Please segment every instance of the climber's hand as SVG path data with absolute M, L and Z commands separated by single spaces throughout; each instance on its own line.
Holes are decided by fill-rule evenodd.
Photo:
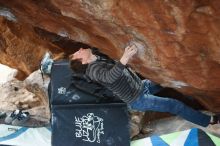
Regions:
M 137 48 L 135 45 L 131 45 L 131 46 L 126 47 L 124 53 L 121 58 L 120 61 L 123 65 L 126 65 L 131 58 L 136 54 L 138 49 Z

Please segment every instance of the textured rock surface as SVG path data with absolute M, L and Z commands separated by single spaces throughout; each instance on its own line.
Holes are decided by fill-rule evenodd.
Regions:
M 48 100 L 47 93 L 45 92 L 46 90 L 42 83 L 42 79 L 40 79 L 39 78 L 41 75 L 39 71 L 36 71 L 28 77 L 25 81 L 26 82 L 19 81 L 15 79 L 8 82 L 0 86 L 0 102 L 1 104 L 0 111 L 3 111 L 10 112 L 17 109 L 21 109 L 27 111 L 31 114 L 32 119 L 36 119 L 37 123 L 29 123 L 29 125 L 33 125 L 34 126 L 40 122 L 40 121 L 44 122 L 44 124 L 49 122 L 50 116 Z M 38 79 L 38 80 L 37 81 L 34 79 Z
M 195 96 L 198 100 L 210 110 L 220 112 L 220 76 L 219 78 L 220 70 L 220 23 L 219 19 L 220 13 L 220 0 L 177 0 L 179 1 L 169 0 L 152 1 L 116 0 L 47 0 L 49 1 L 37 0 L 34 1 L 28 0 L 23 3 L 17 0 L 10 1 L 6 0 L 0 0 L 0 15 L 5 18 L 0 18 L 1 27 L 0 46 L 1 55 L 0 62 L 6 64 L 19 70 L 18 78 L 22 79 L 32 72 L 37 69 L 40 58 L 46 50 L 50 50 L 56 55 L 63 52 L 69 53 L 74 51 L 78 44 L 78 42 L 99 48 L 113 58 L 118 59 L 122 55 L 124 46 L 131 40 L 136 41 L 142 46 L 138 54 L 131 64 L 142 75 L 166 86 L 174 88 L 184 93 Z
M 13 79 L 14 79 L 17 74 L 17 70 L 15 69 L 13 69 L 5 65 L 0 64 L 0 68 L 1 72 L 0 77 L 0 84 L 3 84 Z
M 142 122 L 141 124 L 144 114 L 143 112 L 130 112 L 131 116 L 130 125 L 130 136 L 131 138 L 139 134 L 142 128 Z

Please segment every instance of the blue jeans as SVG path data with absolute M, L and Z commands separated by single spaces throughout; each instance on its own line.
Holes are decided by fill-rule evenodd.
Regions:
M 136 100 L 129 104 L 130 108 L 134 110 L 143 111 L 141 112 L 148 111 L 167 112 L 177 115 L 193 123 L 200 125 L 204 127 L 208 126 L 211 117 L 207 115 L 193 109 L 181 102 L 177 100 L 169 98 L 161 97 L 153 95 L 154 94 L 158 92 L 162 89 L 162 87 L 149 80 L 143 80 L 144 87 L 143 92 Z

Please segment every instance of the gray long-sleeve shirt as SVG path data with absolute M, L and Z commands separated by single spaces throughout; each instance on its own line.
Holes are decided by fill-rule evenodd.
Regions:
M 117 96 L 122 100 L 127 103 L 129 103 L 135 100 L 140 94 L 143 90 L 143 85 L 141 79 L 134 73 L 128 70 L 124 65 L 119 62 L 115 64 L 111 64 L 101 61 L 97 60 L 89 64 L 87 69 L 86 71 L 86 75 L 92 80 L 97 82 L 101 84 L 110 90 Z

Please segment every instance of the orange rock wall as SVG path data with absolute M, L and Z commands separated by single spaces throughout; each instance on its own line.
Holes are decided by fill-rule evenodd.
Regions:
M 23 73 L 23 76 L 28 75 L 36 69 L 41 56 L 47 50 L 51 50 L 54 54 L 67 51 L 67 49 L 54 45 L 53 40 L 46 37 L 42 34 L 36 33 L 36 29 L 40 29 L 46 32 L 55 34 L 60 37 L 100 48 L 103 52 L 118 60 L 123 53 L 123 49 L 128 42 L 132 40 L 140 43 L 143 48 L 131 63 L 131 66 L 145 77 L 153 80 L 165 86 L 174 88 L 181 92 L 195 97 L 204 105 L 209 109 L 213 111 L 220 111 L 220 47 L 220 0 L 125 0 L 50 0 L 47 1 L 39 0 L 32 1 L 28 0 L 22 3 L 18 0 L 9 1 L 7 0 L 0 0 L 0 7 L 7 8 L 15 15 L 15 20 L 11 21 L 1 18 L 1 34 L 0 38 L 1 42 L 1 55 L 0 59 L 1 63 L 17 68 Z

